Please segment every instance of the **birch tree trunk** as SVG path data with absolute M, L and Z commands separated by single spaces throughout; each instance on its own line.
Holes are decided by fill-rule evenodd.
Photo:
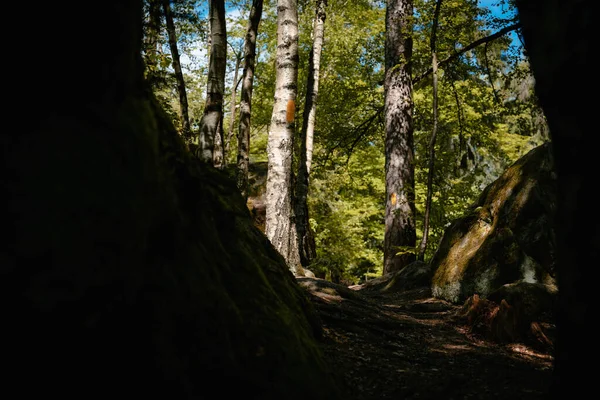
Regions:
M 245 199 L 247 198 L 250 136 L 251 120 L 251 105 L 254 75 L 256 51 L 256 41 L 258 29 L 262 14 L 263 0 L 253 0 L 252 6 L 250 11 L 247 31 L 244 48 L 244 66 L 242 82 L 240 105 L 240 116 L 238 138 L 237 170 L 236 175 L 237 185 Z
M 268 171 L 266 189 L 266 235 L 273 245 L 285 259 L 290 269 L 294 275 L 304 275 L 300 262 L 292 203 L 292 167 L 295 109 L 295 104 L 297 93 L 298 63 L 298 25 L 297 0 L 277 0 L 277 27 L 276 80 L 275 87 L 274 104 L 267 146 L 268 158 Z
M 310 230 L 307 200 L 309 184 L 309 177 L 313 148 L 313 139 L 316 116 L 316 111 L 319 82 L 320 61 L 324 36 L 324 26 L 326 15 L 327 0 L 317 0 L 315 18 L 313 26 L 313 46 L 310 54 L 305 105 L 303 116 L 303 122 L 300 137 L 301 142 L 299 167 L 296 191 L 296 224 L 301 264 L 306 267 L 316 255 L 314 238 Z
M 217 168 L 221 168 L 223 164 L 223 101 L 225 78 L 227 47 L 226 38 L 225 9 L 224 0 L 210 0 L 209 14 L 210 22 L 210 43 L 209 66 L 206 103 L 200 126 L 199 151 L 198 157 L 204 162 L 211 163 Z
M 433 89 L 433 124 L 429 147 L 428 173 L 427 178 L 427 192 L 426 203 L 423 226 L 423 235 L 420 244 L 417 258 L 423 262 L 427 246 L 432 199 L 435 158 L 435 147 L 438 124 L 438 63 L 436 49 L 436 36 L 439 20 L 439 16 L 442 0 L 437 0 L 435 10 L 431 38 L 432 67 Z
M 412 28 L 413 0 L 388 0 L 386 12 L 385 55 L 385 75 L 384 88 L 385 94 L 384 113 L 386 137 L 385 150 L 386 157 L 385 164 L 386 196 L 384 250 L 384 274 L 399 270 L 416 259 L 415 255 L 416 239 L 415 216 L 414 167 L 413 132 L 413 107 L 411 73 L 412 43 Z
M 188 109 L 188 104 L 184 78 L 181 67 L 180 58 L 177 46 L 177 37 L 173 18 L 173 14 L 170 5 L 170 0 L 163 0 L 163 10 L 165 15 L 168 38 L 172 59 L 172 63 L 177 83 L 177 88 L 179 96 L 180 113 L 182 134 L 187 143 L 191 138 L 191 132 Z

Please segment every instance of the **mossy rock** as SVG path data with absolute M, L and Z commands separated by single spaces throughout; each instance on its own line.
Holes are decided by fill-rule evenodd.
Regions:
M 12 348 L 3 355 L 15 376 L 24 378 L 22 396 L 42 388 L 47 395 L 58 394 L 64 398 L 106 398 L 113 397 L 194 399 L 238 396 L 255 399 L 335 399 L 338 392 L 317 342 L 321 329 L 313 308 L 276 250 L 256 227 L 233 181 L 224 173 L 199 163 L 189 152 L 156 104 L 144 97 L 128 97 L 96 113 L 51 116 L 13 143 L 7 163 L 14 176 L 3 185 L 11 202 L 3 211 L 4 225 L 13 239 L 3 242 L 2 304 L 12 304 L 3 318 L 3 335 Z
M 532 150 L 512 165 L 495 181 L 486 188 L 476 203 L 463 217 L 456 220 L 447 228 L 431 263 L 435 272 L 432 281 L 433 296 L 457 303 L 474 294 L 485 296 L 505 284 L 520 281 L 535 283 L 553 283 L 555 272 L 555 241 L 552 221 L 556 207 L 555 177 L 549 144 L 544 144 Z

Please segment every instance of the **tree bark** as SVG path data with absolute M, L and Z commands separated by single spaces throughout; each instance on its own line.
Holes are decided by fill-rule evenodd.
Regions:
M 298 23 L 297 0 L 277 0 L 277 28 L 276 78 L 273 113 L 270 126 L 267 149 L 268 155 L 268 171 L 266 189 L 266 234 L 273 245 L 285 259 L 291 271 L 296 275 L 303 275 L 299 257 L 299 251 L 296 237 L 295 220 L 292 204 L 292 194 L 293 190 L 292 173 L 293 142 L 295 127 L 295 104 L 297 93 L 298 63 Z
M 177 46 L 177 36 L 173 18 L 173 14 L 170 5 L 170 0 L 163 0 L 163 10 L 165 15 L 168 38 L 172 59 L 172 63 L 177 83 L 177 87 L 179 98 L 180 112 L 182 135 L 187 142 L 191 139 L 191 130 L 189 118 L 188 105 L 185 83 L 183 73 L 181 67 L 180 58 Z
M 237 167 L 236 175 L 237 185 L 244 198 L 247 199 L 248 191 L 248 178 L 249 156 L 250 140 L 251 118 L 251 106 L 255 65 L 256 49 L 256 41 L 263 8 L 263 0 L 253 0 L 253 2 L 249 16 L 248 25 L 244 48 L 244 68 L 243 72 L 240 105 L 240 116 L 238 136 L 238 144 Z
M 436 36 L 439 20 L 439 16 L 442 0 L 437 0 L 434 15 L 431 37 L 431 41 L 433 89 L 433 124 L 429 147 L 428 173 L 427 178 L 427 192 L 425 212 L 424 216 L 423 233 L 422 239 L 419 246 L 418 259 L 423 262 L 426 251 L 429 230 L 430 214 L 432 201 L 433 183 L 435 156 L 435 146 L 437 133 L 438 123 L 438 63 L 436 51 Z
M 299 168 L 297 180 L 295 209 L 296 213 L 296 224 L 301 264 L 306 267 L 316 256 L 314 237 L 311 233 L 310 228 L 307 199 L 309 186 L 309 176 L 313 150 L 313 139 L 316 115 L 319 81 L 320 61 L 324 37 L 324 26 L 326 15 L 327 0 L 317 0 L 315 16 L 313 27 L 313 43 L 310 55 L 308 71 L 306 97 L 303 116 L 303 122 L 300 137 L 301 142 Z
M 597 124 L 597 102 L 592 99 L 590 75 L 586 73 L 597 69 L 593 54 L 597 52 L 595 17 L 596 2 L 587 0 L 571 1 L 517 0 L 524 42 L 535 79 L 535 91 L 548 121 L 557 176 L 558 193 L 556 222 L 558 267 L 557 279 L 559 288 L 556 346 L 552 385 L 549 398 L 560 399 L 568 397 L 581 398 L 596 389 L 596 372 L 588 366 L 593 357 L 596 340 L 596 313 L 594 305 L 597 294 L 597 265 L 600 246 L 600 222 L 597 205 L 598 163 L 597 159 L 598 137 L 593 127 Z
M 399 270 L 416 259 L 415 254 L 416 248 L 414 175 L 413 124 L 413 107 L 411 73 L 412 43 L 412 24 L 413 4 L 412 0 L 388 0 L 386 12 L 385 57 L 385 74 L 384 89 L 385 93 L 384 116 L 386 137 L 385 148 L 386 159 L 385 164 L 386 196 L 384 250 L 384 274 Z
M 203 161 L 213 165 L 218 168 L 223 167 L 223 102 L 227 51 L 225 13 L 224 0 L 211 0 L 209 9 L 210 27 L 210 38 L 209 67 L 206 102 L 203 116 L 200 125 L 199 152 L 198 156 Z

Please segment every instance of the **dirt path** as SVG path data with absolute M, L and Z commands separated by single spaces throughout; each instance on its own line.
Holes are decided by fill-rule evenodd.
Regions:
M 354 290 L 318 279 L 300 278 L 299 283 L 307 289 L 324 325 L 323 349 L 335 372 L 346 385 L 348 399 L 544 399 L 550 384 L 552 369 L 552 355 L 538 352 L 521 344 L 499 345 L 472 336 L 455 316 L 458 306 L 432 298 L 428 288 L 415 289 L 407 292 L 383 294 L 364 290 Z

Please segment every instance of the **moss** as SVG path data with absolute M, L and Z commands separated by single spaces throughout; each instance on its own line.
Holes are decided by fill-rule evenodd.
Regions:
M 502 285 L 524 279 L 530 282 L 546 281 L 554 268 L 554 244 L 552 227 L 550 223 L 553 217 L 556 194 L 548 145 L 541 145 L 516 162 L 482 192 L 478 201 L 466 215 L 453 222 L 446 232 L 431 262 L 435 272 L 432 282 L 434 296 L 458 303 L 475 293 L 485 296 Z

